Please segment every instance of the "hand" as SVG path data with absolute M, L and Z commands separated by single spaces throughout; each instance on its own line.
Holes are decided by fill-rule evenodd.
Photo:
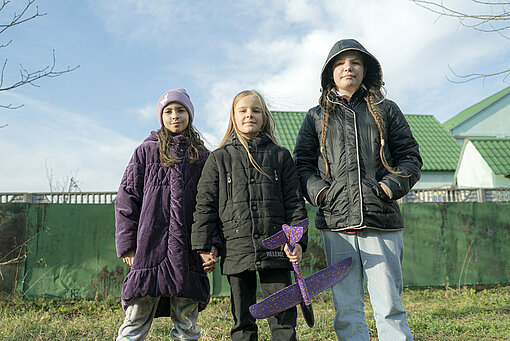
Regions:
M 199 254 L 203 262 L 203 267 L 204 271 L 208 272 L 208 273 L 213 271 L 215 269 L 215 265 L 218 261 L 218 249 L 214 246 L 213 245 L 210 251 L 211 252 L 199 252 Z
M 329 189 L 330 188 L 327 188 L 323 190 L 322 191 L 319 195 L 318 200 L 318 205 L 324 204 L 323 203 L 324 199 Z
M 383 190 L 387 197 L 391 199 L 390 191 L 388 187 L 384 183 L 380 182 L 379 183 L 379 184 L 382 189 Z
M 292 263 L 298 263 L 301 261 L 302 257 L 302 248 L 300 244 L 296 243 L 294 246 L 294 250 L 292 251 L 290 251 L 288 244 L 285 244 L 284 250 L 287 256 Z
M 132 251 L 128 251 L 122 255 L 123 261 L 126 264 L 130 266 L 132 266 L 135 254 L 135 251 L 131 250 Z

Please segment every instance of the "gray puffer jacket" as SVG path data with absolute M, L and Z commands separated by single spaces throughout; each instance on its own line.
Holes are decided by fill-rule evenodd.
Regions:
M 267 175 L 262 174 L 253 167 L 243 146 L 235 136 L 231 137 L 225 145 L 211 153 L 204 167 L 198 186 L 197 202 L 191 236 L 192 248 L 197 251 L 209 251 L 212 245 L 212 233 L 218 226 L 223 231 L 224 244 L 221 264 L 223 274 L 236 274 L 247 270 L 251 271 L 270 268 L 293 269 L 283 250 L 268 250 L 262 244 L 262 240 L 280 231 L 283 224 L 292 224 L 306 218 L 306 210 L 300 188 L 298 175 L 290 153 L 286 148 L 275 145 L 266 134 L 249 141 L 249 148 L 253 157 Z M 306 233 L 300 243 L 305 251 L 307 242 Z

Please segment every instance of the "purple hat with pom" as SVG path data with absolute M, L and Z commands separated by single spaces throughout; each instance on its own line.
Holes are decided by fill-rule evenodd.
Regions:
M 163 110 L 169 103 L 173 102 L 177 102 L 185 107 L 189 115 L 189 121 L 192 122 L 194 115 L 194 108 L 189 96 L 184 88 L 177 88 L 176 89 L 172 89 L 165 92 L 159 99 L 157 105 L 157 117 L 160 125 L 163 125 L 162 120 L 162 114 Z

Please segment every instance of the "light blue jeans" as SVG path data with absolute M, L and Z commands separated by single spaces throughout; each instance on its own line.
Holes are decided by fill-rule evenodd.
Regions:
M 336 310 L 334 326 L 338 340 L 347 341 L 370 340 L 364 309 L 364 280 L 366 280 L 369 294 L 374 313 L 379 340 L 389 340 L 393 341 L 404 340 L 413 340 L 401 299 L 401 295 L 403 288 L 401 265 L 403 258 L 403 235 L 402 231 L 387 232 L 369 229 L 353 234 L 320 230 L 328 266 L 335 264 L 348 257 L 352 257 L 352 266 L 346 277 L 332 287 L 333 302 Z
M 140 298 L 136 298 L 131 301 L 126 311 L 126 316 L 124 322 L 119 329 L 118 334 L 117 341 L 141 341 L 145 339 L 150 329 L 160 297 L 155 297 L 145 296 Z M 174 340 L 198 340 L 202 334 L 196 329 L 198 317 L 198 302 L 189 299 L 177 297 L 170 297 L 170 316 L 174 324 L 170 337 Z

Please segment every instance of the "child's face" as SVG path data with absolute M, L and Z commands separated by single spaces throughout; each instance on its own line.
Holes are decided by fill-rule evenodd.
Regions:
M 365 68 L 362 55 L 359 51 L 349 50 L 338 55 L 333 62 L 333 79 L 338 90 L 342 93 L 351 96 L 354 94 L 361 84 L 363 80 L 365 72 Z
M 235 104 L 234 109 L 234 119 L 237 129 L 244 135 L 250 139 L 256 137 L 263 125 L 264 118 L 263 114 L 263 110 L 261 102 L 257 96 L 253 95 L 249 95 L 242 98 Z
M 177 102 L 171 102 L 163 109 L 162 116 L 162 120 L 164 125 L 171 133 L 175 134 L 179 134 L 183 132 L 187 128 L 189 121 L 189 114 L 184 106 Z

